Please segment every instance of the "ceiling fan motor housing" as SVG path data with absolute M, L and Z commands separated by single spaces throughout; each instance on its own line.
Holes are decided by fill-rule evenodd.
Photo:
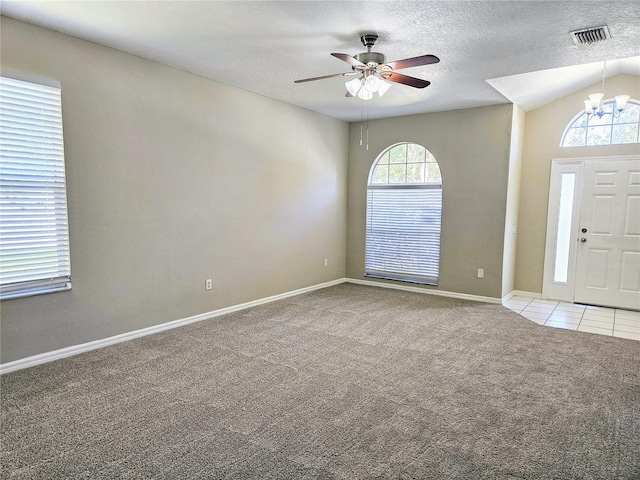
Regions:
M 381 53 L 368 51 L 354 55 L 354 58 L 361 62 L 365 64 L 375 63 L 377 65 L 381 65 L 386 63 L 386 56 Z
M 372 66 L 368 64 L 376 64 L 373 66 L 381 65 L 386 63 L 386 57 L 383 53 L 373 52 L 371 50 L 378 38 L 378 35 L 374 34 L 365 34 L 361 35 L 360 39 L 363 45 L 367 48 L 367 52 L 365 52 L 354 55 L 354 58 L 361 62 L 370 66 Z

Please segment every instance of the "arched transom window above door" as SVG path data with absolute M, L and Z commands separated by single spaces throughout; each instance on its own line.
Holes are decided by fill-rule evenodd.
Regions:
M 636 100 L 629 100 L 625 109 L 618 115 L 614 113 L 615 100 L 604 101 L 603 115 L 601 116 L 580 112 L 569 122 L 562 137 L 561 147 L 596 146 L 601 145 L 640 143 L 640 103 Z

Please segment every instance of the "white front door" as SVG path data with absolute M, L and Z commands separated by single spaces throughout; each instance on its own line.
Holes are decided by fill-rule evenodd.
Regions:
M 576 258 L 574 302 L 582 303 L 640 310 L 640 160 L 624 160 L 589 160 L 584 162 L 583 190 L 578 227 L 578 238 Z

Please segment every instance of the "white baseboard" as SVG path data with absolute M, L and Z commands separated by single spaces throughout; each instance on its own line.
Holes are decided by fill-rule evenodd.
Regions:
M 543 294 L 539 293 L 531 292 L 517 290 L 513 290 L 502 298 L 502 302 L 506 302 L 514 296 L 521 296 L 528 297 L 536 299 L 541 299 Z
M 279 300 L 347 282 L 351 283 L 447 297 L 496 304 L 502 304 L 502 299 L 498 298 L 481 296 L 437 290 L 426 289 L 415 287 L 349 278 L 342 278 L 331 281 L 264 298 L 212 311 L 117 335 L 32 356 L 6 363 L 0 365 L 0 375 L 42 364 L 119 343 L 197 322 L 209 319 Z M 515 291 L 508 295 L 523 294 L 529 293 Z
M 23 369 L 97 349 L 182 326 L 216 317 L 301 294 L 343 283 L 347 280 L 342 278 L 339 279 L 264 298 L 208 312 L 185 318 L 133 331 L 86 343 L 75 345 L 9 362 L 0 365 L 0 375 Z
M 394 289 L 412 292 L 434 295 L 460 299 L 496 304 L 502 304 L 501 298 L 481 296 L 461 293 L 415 287 L 406 285 L 392 284 L 351 278 L 347 278 L 346 282 L 351 283 L 379 287 Z

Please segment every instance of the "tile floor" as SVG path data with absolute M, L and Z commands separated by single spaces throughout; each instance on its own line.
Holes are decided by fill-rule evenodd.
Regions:
M 618 309 L 582 305 L 535 298 L 518 294 L 503 303 L 504 306 L 532 321 L 542 325 L 624 338 L 640 341 L 640 312 Z

